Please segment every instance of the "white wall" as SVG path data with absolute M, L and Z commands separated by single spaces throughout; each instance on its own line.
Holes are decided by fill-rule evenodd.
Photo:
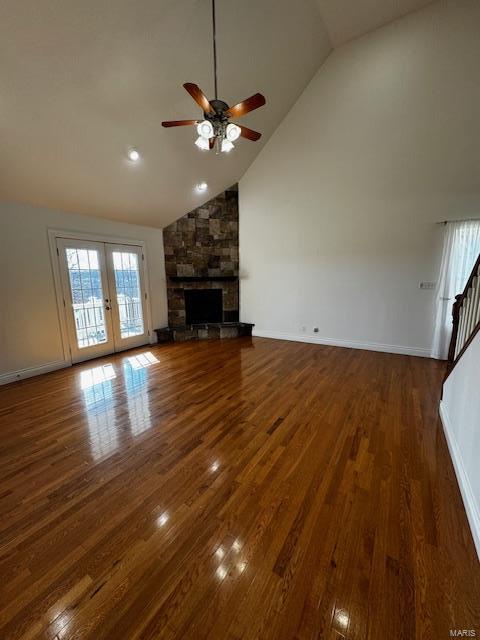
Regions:
M 326 61 L 240 182 L 241 320 L 256 323 L 256 334 L 429 355 L 432 335 L 434 292 L 419 290 L 419 281 L 435 281 L 438 273 L 443 227 L 434 223 L 445 218 L 461 218 L 480 214 L 480 36 L 480 3 L 475 0 L 453 0 L 432 5 L 334 51 Z
M 443 425 L 465 506 L 478 554 L 480 559 L 480 399 L 479 389 L 480 379 L 480 332 L 461 358 L 444 385 L 444 391 L 441 406 L 441 413 Z
M 28 375 L 29 370 L 48 370 L 62 363 L 64 359 L 56 302 L 53 276 L 48 239 L 48 228 L 74 232 L 97 234 L 146 242 L 153 328 L 167 325 L 167 307 L 162 230 L 126 224 L 88 216 L 74 215 L 18 204 L 0 202 L 0 380 L 8 381 L 11 373 L 22 371 L 22 375 Z

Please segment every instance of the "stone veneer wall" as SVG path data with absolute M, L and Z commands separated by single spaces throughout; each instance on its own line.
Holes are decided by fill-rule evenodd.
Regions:
M 168 314 L 170 329 L 185 326 L 185 310 L 184 289 L 214 289 L 219 288 L 223 290 L 223 299 L 224 321 L 238 321 L 239 313 L 238 273 L 239 267 L 238 205 L 238 189 L 236 185 L 190 212 L 164 229 L 163 234 L 167 282 Z M 192 278 L 209 278 L 201 281 L 174 280 L 171 277 Z M 235 277 L 234 281 L 225 281 L 214 279 L 219 276 Z

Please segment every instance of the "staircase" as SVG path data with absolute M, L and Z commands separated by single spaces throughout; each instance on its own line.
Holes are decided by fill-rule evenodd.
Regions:
M 480 329 L 480 255 L 479 255 L 464 290 L 462 294 L 457 295 L 453 308 L 452 314 L 453 318 L 453 328 L 448 357 L 448 363 L 447 378 L 469 346 Z
M 449 353 L 448 369 L 442 391 L 442 400 L 440 404 L 440 415 L 448 446 L 462 496 L 468 520 L 479 558 L 480 560 L 480 464 L 480 397 L 479 392 L 480 370 L 480 256 L 479 256 L 463 293 L 457 296 L 453 309 L 453 330 Z

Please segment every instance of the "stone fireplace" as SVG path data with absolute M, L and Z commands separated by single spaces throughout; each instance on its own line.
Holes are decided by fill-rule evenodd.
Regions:
M 167 286 L 169 328 L 161 331 L 168 331 L 170 336 L 177 340 L 208 337 L 223 337 L 222 334 L 231 334 L 236 325 L 242 334 L 252 326 L 239 324 L 239 290 L 238 189 L 235 185 L 165 228 L 163 232 Z

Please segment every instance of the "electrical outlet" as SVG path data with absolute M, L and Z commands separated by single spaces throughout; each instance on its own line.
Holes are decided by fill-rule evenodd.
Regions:
M 318 333 L 319 332 L 319 328 L 318 327 L 314 327 L 313 329 L 314 333 Z
M 436 283 L 434 282 L 427 281 L 423 281 L 419 283 L 419 288 L 423 290 L 431 290 L 435 289 L 436 285 Z

